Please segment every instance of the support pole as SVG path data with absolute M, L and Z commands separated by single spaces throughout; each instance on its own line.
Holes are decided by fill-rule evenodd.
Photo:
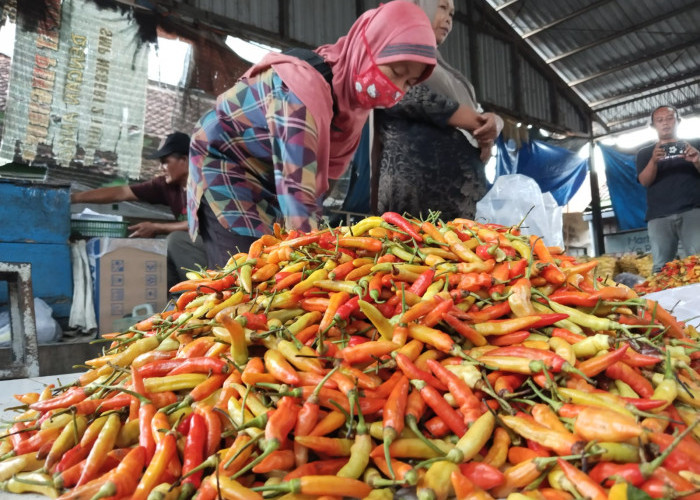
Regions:
M 603 233 L 603 229 L 601 213 L 601 207 L 599 187 L 594 155 L 595 145 L 593 135 L 592 117 L 589 114 L 588 118 L 589 140 L 589 160 L 590 186 L 592 199 L 591 203 L 592 215 L 592 230 L 593 250 L 594 256 L 599 256 L 605 253 L 605 247 Z

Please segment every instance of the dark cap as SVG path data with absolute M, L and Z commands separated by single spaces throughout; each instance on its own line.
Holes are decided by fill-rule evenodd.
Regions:
M 180 132 L 175 132 L 168 135 L 162 143 L 159 149 L 147 157 L 151 159 L 159 159 L 174 153 L 182 154 L 187 156 L 189 153 L 190 138 L 187 134 Z

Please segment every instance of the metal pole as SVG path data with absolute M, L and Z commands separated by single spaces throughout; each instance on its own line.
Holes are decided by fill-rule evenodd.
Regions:
M 592 116 L 588 115 L 589 141 L 589 161 L 590 183 L 591 193 L 592 199 L 591 203 L 592 215 L 592 225 L 593 233 L 592 235 L 594 256 L 599 256 L 605 253 L 605 247 L 603 233 L 603 229 L 601 213 L 601 208 L 598 178 L 594 157 L 594 151 L 595 145 L 593 135 Z

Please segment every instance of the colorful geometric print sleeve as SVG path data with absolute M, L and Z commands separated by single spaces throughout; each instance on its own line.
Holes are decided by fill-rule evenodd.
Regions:
M 207 202 L 223 226 L 236 234 L 259 237 L 272 232 L 273 223 L 279 222 L 289 228 L 309 230 L 315 227 L 315 219 L 320 211 L 320 204 L 315 194 L 317 165 L 315 152 L 318 138 L 315 122 L 304 104 L 291 92 L 273 69 L 238 82 L 217 100 L 216 108 L 201 118 L 193 133 L 190 155 L 190 175 L 188 189 L 188 203 L 191 232 L 197 228 L 196 214 L 200 200 Z
M 316 194 L 317 156 L 318 134 L 315 120 L 306 107 L 285 85 L 273 87 L 272 98 L 268 111 L 268 117 L 277 199 L 287 228 L 309 231 L 316 228 L 321 212 L 321 204 Z

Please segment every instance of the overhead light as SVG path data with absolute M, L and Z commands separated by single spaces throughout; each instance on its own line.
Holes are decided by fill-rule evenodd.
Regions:
M 527 129 L 532 129 L 532 124 L 528 124 L 527 127 Z
M 521 122 L 517 122 L 516 127 L 520 128 L 522 125 L 522 123 Z
M 550 133 L 548 130 L 541 128 L 539 130 L 540 134 L 544 137 L 550 137 L 551 134 Z

